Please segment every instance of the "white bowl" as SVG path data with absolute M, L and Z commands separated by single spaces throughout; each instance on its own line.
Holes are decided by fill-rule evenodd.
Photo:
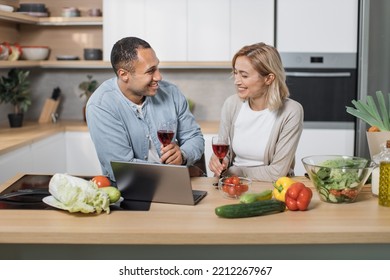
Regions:
M 14 7 L 8 5 L 4 5 L 0 4 L 0 11 L 12 12 L 14 11 Z
M 45 46 L 22 46 L 22 56 L 21 58 L 25 60 L 44 60 L 48 58 L 50 50 L 49 47 Z

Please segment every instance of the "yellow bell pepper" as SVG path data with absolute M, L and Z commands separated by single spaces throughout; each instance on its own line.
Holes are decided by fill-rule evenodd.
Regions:
M 288 177 L 280 177 L 274 184 L 273 195 L 275 199 L 285 202 L 285 195 L 287 190 L 292 184 L 296 182 L 292 179 Z

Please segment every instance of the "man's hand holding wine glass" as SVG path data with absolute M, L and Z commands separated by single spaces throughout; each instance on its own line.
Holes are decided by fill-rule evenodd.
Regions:
M 162 145 L 160 146 L 161 152 L 161 162 L 166 164 L 170 164 L 181 165 L 183 162 L 182 154 L 180 148 L 174 140 L 176 129 L 176 121 L 172 120 L 166 121 L 159 122 L 157 129 L 158 138 Z

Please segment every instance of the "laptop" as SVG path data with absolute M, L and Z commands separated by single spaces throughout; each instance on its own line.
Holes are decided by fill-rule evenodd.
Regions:
M 185 166 L 161 164 L 155 163 L 112 161 L 111 165 L 116 182 L 118 188 L 121 192 L 122 197 L 126 200 L 137 201 L 144 201 L 165 203 L 187 205 L 195 205 L 207 195 L 207 191 L 196 190 L 192 190 L 191 180 L 189 171 L 189 167 Z

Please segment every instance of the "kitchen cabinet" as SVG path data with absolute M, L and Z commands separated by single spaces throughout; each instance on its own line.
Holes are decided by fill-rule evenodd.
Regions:
M 30 146 L 25 146 L 0 156 L 0 183 L 2 183 L 19 173 L 28 173 L 31 171 L 32 161 L 32 155 L 31 151 Z
M 276 46 L 280 52 L 324 52 L 357 53 L 358 35 L 358 8 L 359 0 L 345 0 L 341 1 L 335 0 L 277 0 Z
M 274 45 L 274 0 L 216 0 L 212 1 L 204 0 L 168 0 L 163 2 L 158 0 L 137 0 L 133 1 L 103 0 L 104 17 L 103 21 L 104 59 L 108 61 L 112 46 L 116 41 L 126 36 L 138 36 L 149 42 L 156 51 L 159 58 L 162 62 L 173 62 L 170 66 L 173 68 L 178 66 L 175 62 L 183 62 L 191 68 L 195 66 L 200 62 L 208 62 L 210 69 L 215 64 L 218 68 L 221 62 L 227 67 L 231 66 L 229 62 L 236 51 L 243 46 L 248 44 L 262 41 Z M 129 11 L 132 11 L 132 17 L 128 16 Z
M 58 173 L 66 173 L 76 175 L 94 176 L 101 174 L 100 164 L 92 141 L 88 132 L 73 132 L 67 131 L 65 132 L 59 132 L 41 140 L 33 142 L 29 144 L 0 156 L 0 183 L 4 182 L 19 173 L 51 174 Z
M 100 163 L 97 156 L 94 145 L 90 136 L 89 132 L 73 132 L 67 131 L 65 133 L 66 149 L 66 169 L 69 174 L 78 175 L 82 175 L 93 176 L 101 174 L 101 170 Z
M 51 174 L 57 172 L 66 172 L 66 161 L 64 149 L 65 143 L 63 133 L 58 133 L 42 140 L 36 141 L 0 156 L 0 183 L 5 181 L 19 173 Z
M 66 168 L 65 140 L 62 132 L 51 136 L 42 140 L 35 142 L 30 145 L 31 161 L 31 167 L 29 171 L 30 173 L 45 174 L 53 174 L 58 172 L 62 173 L 67 171 Z
M 216 0 L 212 1 L 204 0 L 188 0 L 188 61 L 208 61 L 212 60 L 219 61 L 230 60 L 229 43 L 229 22 L 230 18 L 229 11 L 229 1 L 223 0 Z
M 187 10 L 187 2 L 182 0 L 167 0 L 163 1 L 157 0 L 149 0 L 145 2 L 145 8 L 147 12 L 145 14 L 145 38 L 149 38 L 148 41 L 155 50 L 158 56 L 161 61 L 186 61 L 187 51 L 186 47 L 187 29 L 188 29 L 186 20 Z M 127 34 L 122 37 L 128 36 Z
M 231 0 L 231 5 L 230 12 L 231 16 L 230 25 L 230 60 L 239 49 L 245 45 L 261 42 L 271 45 L 274 45 L 274 33 L 275 9 L 274 0 Z

